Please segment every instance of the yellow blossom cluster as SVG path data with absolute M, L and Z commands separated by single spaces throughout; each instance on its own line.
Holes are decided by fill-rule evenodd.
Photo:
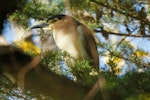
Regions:
M 14 42 L 15 46 L 16 46 L 21 49 L 26 53 L 30 55 L 34 55 L 33 56 L 40 54 L 40 49 L 31 42 L 25 41 L 16 41 L 18 42 Z
M 140 50 L 137 50 L 133 53 L 137 56 L 140 57 L 144 57 L 148 55 L 148 53 L 144 51 Z

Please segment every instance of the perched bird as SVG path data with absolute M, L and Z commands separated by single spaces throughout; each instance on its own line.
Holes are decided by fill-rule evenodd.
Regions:
M 83 24 L 79 22 L 72 17 L 67 15 L 56 15 L 49 18 L 48 18 L 46 23 L 44 23 L 31 27 L 31 29 L 38 28 L 46 28 L 52 31 L 53 37 L 56 44 L 60 50 L 68 52 L 72 58 L 79 60 L 86 60 L 90 61 L 90 65 L 95 66 L 97 70 L 98 68 L 99 70 L 99 57 L 97 49 L 97 46 L 94 38 L 90 29 Z

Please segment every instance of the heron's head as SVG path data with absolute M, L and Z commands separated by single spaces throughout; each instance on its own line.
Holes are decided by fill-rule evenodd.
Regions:
M 41 23 L 37 25 L 32 26 L 31 29 L 42 28 L 47 28 L 52 29 L 54 24 L 58 21 L 65 17 L 67 15 L 60 14 L 62 15 L 55 15 L 51 17 L 48 18 L 46 22 L 42 23 Z

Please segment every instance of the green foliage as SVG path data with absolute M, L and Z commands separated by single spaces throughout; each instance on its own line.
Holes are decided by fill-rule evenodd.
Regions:
M 61 69 L 60 66 L 61 68 L 60 61 L 62 60 L 61 53 L 60 51 L 52 51 L 48 52 L 46 56 L 42 59 L 42 63 L 47 66 L 49 67 L 47 68 L 59 74 L 63 74 L 61 73 Z
M 150 89 L 150 81 L 149 77 L 150 75 L 149 71 L 143 72 L 145 73 L 140 73 L 133 71 L 134 72 L 130 72 L 125 75 L 121 77 L 117 77 L 111 73 L 106 71 L 105 76 L 107 80 L 107 85 L 106 83 L 107 89 L 108 93 L 109 91 L 110 97 L 111 99 L 116 100 L 147 100 L 149 99 L 145 99 L 143 98 L 147 98 L 149 97 Z
M 75 63 L 68 63 L 68 66 L 72 67 L 71 68 L 71 72 L 74 76 L 76 81 L 85 85 L 91 86 L 95 83 L 98 78 L 98 73 L 94 68 L 94 66 L 90 66 L 89 63 L 89 61 L 85 60 L 81 60 L 83 61 L 75 61 Z
M 43 2 L 39 2 L 36 0 L 32 0 L 26 4 L 21 11 L 17 11 L 12 14 L 9 18 L 10 18 L 10 20 L 14 21 L 19 24 L 24 26 L 28 26 L 28 22 L 29 18 L 33 18 L 41 20 L 45 20 L 49 17 L 56 14 L 60 14 L 62 11 L 63 13 L 64 7 L 62 3 L 63 2 L 59 2 L 58 4 L 58 0 L 53 1 L 46 4 L 42 3 Z
M 78 9 L 81 9 L 84 10 L 86 8 L 88 9 L 89 6 L 88 5 L 90 3 L 90 0 L 85 0 L 83 1 L 83 0 L 70 0 L 72 8 L 73 7 L 73 9 L 79 10 Z M 78 8 L 78 9 L 77 8 Z
M 81 61 L 77 61 L 71 57 L 70 56 L 67 52 L 57 51 L 52 51 L 48 52 L 46 56 L 43 58 L 42 63 L 47 66 L 48 66 L 48 70 L 49 69 L 60 75 L 65 75 L 67 77 L 70 73 L 73 74 L 73 77 L 75 81 L 81 83 L 85 85 L 91 86 L 92 85 L 96 82 L 98 76 L 98 72 L 94 69 L 94 67 L 89 65 L 89 61 L 85 60 Z M 63 67 L 63 66 L 65 66 L 68 68 L 64 70 Z M 63 59 L 65 61 L 64 64 L 60 62 L 62 62 Z
M 104 72 L 107 82 L 107 91 L 109 92 L 111 100 L 148 100 L 150 93 L 150 86 L 149 61 L 145 61 L 146 57 L 148 57 L 148 53 L 143 50 L 138 48 L 136 49 L 131 43 L 131 42 L 126 40 L 126 37 L 120 37 L 120 41 L 116 43 L 112 43 L 108 40 L 105 42 L 98 42 L 99 52 L 100 56 L 107 57 L 108 59 L 107 64 L 110 69 L 108 72 Z M 149 21 L 147 19 L 150 9 L 146 9 L 145 12 L 141 10 L 142 6 L 140 5 L 148 4 L 149 7 L 149 0 L 142 1 L 144 0 L 70 0 L 71 6 L 72 15 L 76 18 L 90 26 L 92 29 L 96 29 L 98 26 L 101 29 L 100 34 L 106 34 L 115 33 L 116 36 L 119 32 L 123 36 L 127 34 L 135 36 L 141 36 L 149 35 L 150 27 Z M 67 77 L 68 73 L 72 73 L 75 81 L 90 86 L 94 84 L 98 78 L 98 74 L 93 67 L 89 66 L 89 62 L 85 60 L 83 61 L 76 61 L 72 62 L 73 58 L 65 52 L 61 52 L 51 51 L 43 58 L 42 62 L 51 70 L 59 74 L 59 75 L 63 75 L 62 68 L 60 61 L 64 60 L 68 66 L 68 70 L 64 70 Z M 17 11 L 12 14 L 9 18 L 14 21 L 18 24 L 20 24 L 24 26 L 28 26 L 28 22 L 29 18 L 34 18 L 40 20 L 44 20 L 48 17 L 55 14 L 59 14 L 64 12 L 64 5 L 62 1 L 58 0 L 49 0 L 50 2 L 46 4 L 40 3 L 35 0 L 31 0 L 31 1 L 27 3 L 21 11 Z M 116 76 L 121 73 L 123 65 L 130 69 L 134 67 L 144 69 L 143 66 L 146 67 L 144 72 L 140 73 L 136 71 L 134 72 L 130 71 L 121 77 Z M 124 64 L 118 67 L 119 63 L 124 61 Z M 0 91 L 5 92 L 4 88 L 2 87 Z M 108 26 L 104 26 L 105 23 L 111 24 Z M 123 25 L 124 30 L 118 27 Z M 4 84 L 6 83 L 7 88 L 7 82 L 3 79 Z M 136 8 L 138 5 L 139 9 Z M 3 95 L 5 94 L 0 94 Z
M 109 94 L 109 97 L 113 100 L 148 100 L 148 99 L 150 95 L 150 72 L 148 71 L 142 72 L 144 73 L 139 73 L 135 71 L 133 71 L 128 73 L 127 73 L 123 76 L 122 77 L 118 77 L 109 72 L 104 72 L 104 75 L 107 81 L 106 82 L 106 89 Z M 0 81 L 1 86 L 0 91 L 0 99 L 16 98 L 20 99 L 27 98 L 25 99 L 30 99 L 35 98 L 39 100 L 47 100 L 56 99 L 49 96 L 45 96 L 45 95 L 40 93 L 35 90 L 31 90 L 29 91 L 27 90 L 24 94 L 19 92 L 20 91 L 16 89 L 12 83 L 5 78 L 1 76 L 0 75 L 1 80 Z M 90 81 L 89 78 L 88 80 Z
M 122 68 L 125 64 L 127 67 L 127 64 L 129 68 L 133 68 L 134 67 L 134 63 L 138 68 L 141 68 L 149 63 L 147 60 L 147 62 L 145 61 L 144 63 L 144 58 L 145 60 L 148 55 L 148 53 L 140 49 L 139 51 L 139 49 L 135 49 L 133 45 L 128 41 L 123 41 L 120 43 L 116 44 L 116 43 L 114 44 L 109 42 L 105 42 L 101 43 L 101 41 L 98 45 L 100 49 L 101 47 L 101 50 L 99 52 L 100 55 L 108 58 L 106 59 L 105 59 L 107 63 L 110 68 L 110 70 L 113 74 L 117 74 L 121 73 Z M 125 63 L 120 66 L 119 65 L 119 63 Z M 119 68 L 118 70 L 117 67 L 119 67 Z M 131 66 L 132 64 L 133 66 L 133 67 Z
M 24 93 L 19 90 L 20 89 L 13 85 L 7 78 L 6 78 L 0 74 L 0 99 L 3 100 L 19 100 L 17 99 L 21 100 L 19 99 L 23 100 L 25 99 L 29 100 L 33 99 L 42 100 L 52 100 L 54 99 L 50 96 L 46 96 L 42 94 L 41 93 L 36 91 L 37 90 L 30 90 L 30 91 L 28 90 L 24 91 Z

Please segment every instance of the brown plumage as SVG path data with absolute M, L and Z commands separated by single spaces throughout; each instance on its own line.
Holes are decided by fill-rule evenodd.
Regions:
M 43 28 L 40 26 L 49 26 L 48 28 L 53 31 L 53 37 L 55 42 L 59 49 L 64 50 L 62 51 L 67 51 L 72 57 L 78 60 L 82 60 L 85 59 L 91 61 L 90 65 L 98 67 L 96 69 L 100 68 L 99 67 L 99 60 L 97 48 L 95 40 L 90 29 L 83 24 L 77 21 L 72 17 L 67 15 L 56 15 L 49 18 L 48 19 L 46 24 L 38 25 L 31 28 Z

